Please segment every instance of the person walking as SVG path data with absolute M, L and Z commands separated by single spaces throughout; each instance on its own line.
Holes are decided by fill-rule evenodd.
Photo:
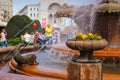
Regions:
M 2 29 L 0 36 L 1 34 L 1 47 L 5 46 L 8 47 L 8 44 L 6 39 L 7 33 L 5 29 Z

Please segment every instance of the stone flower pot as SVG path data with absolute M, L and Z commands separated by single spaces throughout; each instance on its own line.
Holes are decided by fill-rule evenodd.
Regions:
M 66 45 L 70 48 L 75 50 L 79 50 L 80 51 L 80 55 L 78 57 L 74 57 L 72 60 L 76 62 L 96 62 L 101 61 L 93 57 L 93 51 L 95 50 L 99 50 L 105 48 L 108 44 L 108 43 L 105 39 L 99 40 L 74 40 L 70 39 L 72 40 L 67 40 Z

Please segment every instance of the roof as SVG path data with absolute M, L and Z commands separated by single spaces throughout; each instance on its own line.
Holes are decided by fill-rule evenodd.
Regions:
M 25 6 L 17 13 L 20 13 L 26 9 L 27 7 L 32 6 L 39 6 L 39 4 L 30 4 Z

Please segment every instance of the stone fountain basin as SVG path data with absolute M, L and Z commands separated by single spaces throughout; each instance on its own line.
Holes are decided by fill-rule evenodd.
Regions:
M 67 40 L 66 45 L 70 48 L 76 50 L 99 50 L 105 48 L 108 44 L 106 40 L 104 39 L 100 40 Z
M 13 58 L 9 63 L 9 65 L 11 69 L 19 73 L 26 75 L 39 77 L 52 78 L 56 80 L 57 79 L 61 79 L 65 80 L 67 76 L 66 66 L 63 66 L 63 68 L 58 67 L 60 66 L 54 66 L 58 64 L 57 62 L 57 64 L 52 61 L 49 60 L 47 63 L 46 59 L 47 59 L 46 57 L 43 61 L 44 55 L 44 53 L 39 53 L 35 55 L 37 55 L 37 61 L 39 61 L 39 64 L 38 65 L 34 65 L 24 64 L 23 65 L 22 69 L 19 69 L 17 66 L 17 64 L 15 60 Z M 26 53 L 25 55 L 27 55 Z M 60 62 L 59 64 L 61 64 Z M 40 56 L 42 57 L 39 57 Z

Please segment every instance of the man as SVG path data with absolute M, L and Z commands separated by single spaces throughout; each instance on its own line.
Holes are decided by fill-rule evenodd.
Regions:
M 29 45 L 30 40 L 30 36 L 27 31 L 26 33 L 25 31 L 25 35 L 23 36 L 25 41 L 25 46 Z

